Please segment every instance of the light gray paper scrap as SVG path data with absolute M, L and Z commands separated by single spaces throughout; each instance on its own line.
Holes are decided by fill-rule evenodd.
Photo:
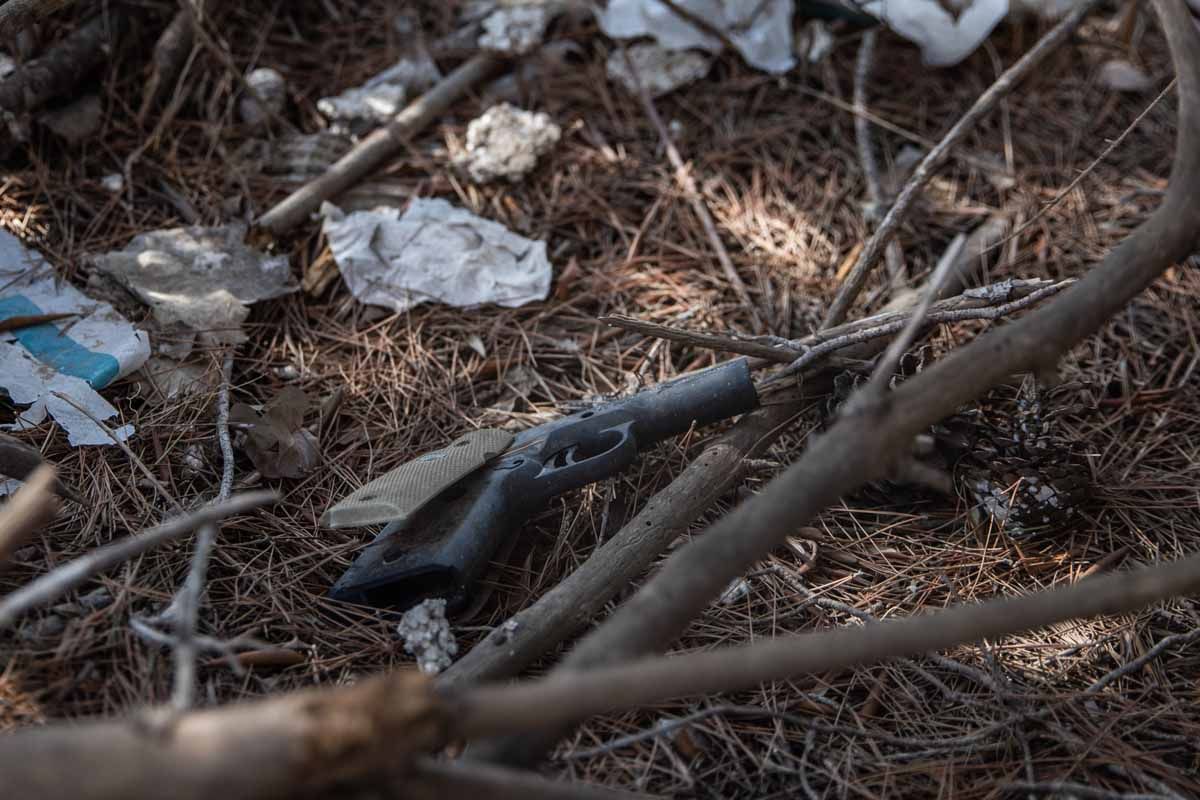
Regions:
M 347 213 L 329 203 L 322 204 L 323 230 L 348 288 L 359 301 L 403 312 L 423 302 L 433 301 L 460 307 L 492 303 L 511 308 L 547 298 L 552 274 L 545 243 L 519 236 L 498 223 L 478 217 L 441 199 L 414 199 L 402 216 L 395 207 Z
M 218 343 L 237 343 L 245 339 L 240 327 L 248 314 L 247 304 L 284 295 L 300 288 L 292 279 L 287 256 L 267 256 L 243 243 L 247 227 L 240 222 L 219 227 L 194 227 L 157 230 L 137 235 L 121 250 L 92 257 L 96 267 L 118 279 L 153 310 L 156 319 L 163 325 L 180 323 L 193 330 L 206 332 L 206 338 Z
M 678 5 L 723 32 L 746 62 L 753 67 L 772 73 L 786 72 L 794 66 L 792 31 L 793 0 L 736 3 L 719 0 L 677 0 Z M 695 48 L 718 54 L 723 48 L 721 40 L 688 22 L 660 0 L 611 0 L 598 19 L 602 31 L 611 38 L 622 39 L 651 36 L 664 48 L 678 50 Z

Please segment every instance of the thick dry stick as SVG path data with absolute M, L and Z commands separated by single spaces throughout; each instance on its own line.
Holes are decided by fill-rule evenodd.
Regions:
M 756 332 L 764 333 L 767 329 L 757 308 L 753 302 L 745 285 L 733 264 L 721 240 L 713 218 L 690 170 L 683 160 L 655 106 L 626 50 L 622 46 L 621 53 L 626 67 L 633 79 L 643 110 L 654 126 L 665 148 L 677 182 L 693 208 L 693 212 L 700 221 L 725 276 L 754 321 Z
M 875 265 L 917 196 L 949 156 L 951 151 L 974 125 L 987 114 L 1050 53 L 1069 37 L 1087 15 L 1102 0 L 1089 0 L 1073 9 L 1027 53 L 997 79 L 921 161 L 879 227 L 870 238 L 835 298 L 822 327 L 837 325 L 845 319 L 847 312 L 861 290 L 870 269 Z
M 911 448 L 912 437 L 1014 373 L 1051 369 L 1071 346 L 1093 333 L 1168 267 L 1191 254 L 1200 242 L 1200 205 L 1193 200 L 1200 192 L 1200 36 L 1182 0 L 1154 0 L 1167 35 L 1179 83 L 1179 131 L 1169 187 L 1163 205 L 1078 283 L 1024 318 L 982 336 L 898 387 L 884 403 L 871 404 L 838 420 L 826 434 L 812 437 L 804 455 L 756 495 L 717 522 L 669 558 L 660 571 L 566 657 L 559 671 L 585 669 L 667 648 L 727 585 L 845 493 L 888 474 L 893 463 Z M 547 745 L 545 738 L 529 736 L 483 753 L 492 760 L 527 761 L 539 758 Z M 676 678 L 690 671 L 681 666 Z
M 0 508 L 0 571 L 15 551 L 24 545 L 29 538 L 54 516 L 59 501 L 53 490 L 57 482 L 55 469 L 51 466 L 44 464 L 37 467 L 22 486 Z
M 173 89 L 194 46 L 195 36 L 193 11 L 186 7 L 176 12 L 171 21 L 163 31 L 155 45 L 151 59 L 151 71 L 143 90 L 143 101 L 138 113 L 139 125 L 143 122 L 152 109 L 168 91 Z M 206 12 L 204 0 L 182 0 L 186 3 L 196 2 L 200 17 Z
M 0 109 L 14 113 L 30 111 L 74 89 L 77 85 L 95 74 L 96 70 L 108 59 L 116 40 L 126 27 L 124 13 L 115 9 L 110 13 L 98 15 L 69 34 L 53 46 L 42 56 L 22 66 L 0 82 Z
M 243 513 L 276 500 L 278 496 L 274 491 L 260 491 L 236 496 L 224 503 L 203 507 L 191 513 L 167 521 L 143 532 L 108 544 L 53 570 L 0 599 L 0 630 L 8 627 L 17 617 L 38 606 L 54 600 L 94 575 L 168 542 L 186 535 L 199 526 L 233 515 Z
M 412 671 L 402 671 L 338 689 L 301 691 L 265 700 L 186 714 L 166 723 L 154 718 L 43 726 L 0 739 L 0 770 L 5 798 L 51 800 L 250 800 L 315 796 L 341 781 L 373 777 L 385 782 L 420 755 L 434 751 L 445 742 L 443 716 L 424 676 Z
M 638 707 L 672 698 L 748 689 L 766 682 L 839 670 L 1006 636 L 1069 620 L 1136 611 L 1169 598 L 1200 592 L 1200 554 L 1174 562 L 1127 573 L 1114 574 L 1030 595 L 966 605 L 904 619 L 771 639 L 757 643 L 679 656 L 653 657 L 619 665 L 555 673 L 545 679 L 518 684 L 485 686 L 467 690 L 455 699 L 458 734 L 471 738 L 571 723 L 595 714 Z
M 333 198 L 387 163 L 405 146 L 409 138 L 442 114 L 477 83 L 499 71 L 508 61 L 495 53 L 481 53 L 461 65 L 438 84 L 412 102 L 386 125 L 374 131 L 328 169 L 324 174 L 298 189 L 262 216 L 257 224 L 276 235 L 282 235 L 302 222 L 320 207 L 322 202 Z
M 9 0 L 0 6 L 0 38 L 10 41 L 22 30 L 38 20 L 44 18 L 57 11 L 73 4 L 76 0 Z
M 26 480 L 43 462 L 40 451 L 16 438 L 0 432 L 0 477 L 7 477 L 19 480 Z M 60 479 L 55 481 L 54 491 L 62 497 L 81 503 L 83 499 Z
M 661 553 L 717 499 L 737 484 L 745 474 L 746 459 L 754 457 L 772 443 L 797 413 L 798 403 L 775 404 L 747 416 L 703 451 L 669 486 L 652 497 L 645 507 L 569 576 L 530 606 L 496 629 L 438 677 L 441 686 L 478 682 L 516 675 L 563 640 L 580 632 L 596 618 L 613 598 L 646 570 Z

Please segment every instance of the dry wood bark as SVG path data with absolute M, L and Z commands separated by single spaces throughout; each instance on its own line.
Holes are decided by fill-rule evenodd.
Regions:
M 1168 267 L 1193 253 L 1200 238 L 1200 108 L 1200 35 L 1183 0 L 1155 0 L 1178 75 L 1179 117 L 1178 138 L 1168 191 L 1160 208 L 1075 285 L 1024 318 L 976 339 L 883 397 L 872 397 L 870 402 L 848 402 L 842 416 L 827 433 L 813 437 L 805 454 L 754 498 L 735 509 L 673 555 L 658 574 L 572 651 L 557 670 L 566 672 L 614 663 L 668 647 L 727 585 L 846 492 L 887 475 L 909 449 L 915 435 L 1011 375 L 1022 372 L 1050 373 L 1070 347 L 1094 332 Z M 554 739 L 549 735 L 515 739 L 479 750 L 483 758 L 506 763 L 527 763 L 539 759 Z

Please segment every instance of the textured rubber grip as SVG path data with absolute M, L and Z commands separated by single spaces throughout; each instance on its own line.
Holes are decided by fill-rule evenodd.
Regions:
M 425 454 L 394 469 L 365 485 L 325 512 L 320 523 L 326 527 L 333 528 L 357 527 L 405 520 L 444 490 L 504 451 L 514 439 L 513 433 L 496 429 L 480 429 L 461 436 L 445 448 Z

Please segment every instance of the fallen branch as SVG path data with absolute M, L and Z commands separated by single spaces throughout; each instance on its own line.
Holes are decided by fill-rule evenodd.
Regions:
M 869 271 L 875 265 L 918 195 L 949 156 L 950 152 L 976 123 L 985 116 L 1050 53 L 1069 37 L 1100 0 L 1089 0 L 1072 9 L 1054 28 L 991 85 L 920 162 L 881 224 L 868 241 L 854 266 L 836 295 L 824 322 L 824 327 L 834 326 L 844 320 L 849 309 L 861 290 Z
M 482 686 L 452 699 L 458 735 L 470 738 L 499 735 L 573 723 L 595 714 L 638 707 L 668 699 L 751 688 L 765 682 L 839 670 L 1006 636 L 1074 619 L 1132 612 L 1172 597 L 1200 592 L 1200 554 L 1173 562 L 1126 573 L 1109 575 L 1026 596 L 965 605 L 903 619 L 771 639 L 763 642 L 678 656 L 653 657 L 613 666 L 572 671 L 563 669 L 545 679 L 512 685 Z
M 1194 252 L 1200 232 L 1200 205 L 1193 200 L 1200 191 L 1200 34 L 1182 0 L 1154 0 L 1167 37 L 1179 83 L 1179 129 L 1170 183 L 1162 205 L 1098 265 L 1061 295 L 1021 319 L 978 338 L 902 384 L 879 403 L 846 402 L 846 413 L 824 434 L 811 437 L 806 453 L 760 492 L 674 553 L 660 571 L 598 628 L 580 642 L 555 672 L 568 672 L 612 663 L 668 647 L 728 584 L 843 495 L 872 480 L 883 479 L 910 450 L 915 435 L 1016 372 L 1048 373 L 1071 346 L 1093 333 L 1170 266 Z M 491 759 L 512 762 L 535 760 L 543 754 L 547 741 L 526 736 L 484 752 Z M 675 680 L 692 673 L 690 668 L 676 668 Z
M 434 87 L 416 99 L 384 126 L 374 131 L 328 169 L 324 174 L 298 189 L 258 219 L 258 225 L 276 235 L 282 235 L 298 225 L 319 208 L 322 202 L 333 198 L 387 163 L 405 146 L 410 137 L 433 121 L 476 84 L 498 72 L 507 62 L 503 56 L 486 52 L 475 56 L 460 66 Z
M 16 550 L 23 546 L 29 538 L 54 516 L 59 503 L 53 489 L 57 481 L 54 467 L 44 464 L 37 467 L 25 482 L 0 509 L 0 571 Z
M 188 534 L 199 526 L 254 509 L 278 499 L 277 493 L 270 491 L 261 491 L 235 496 L 226 502 L 201 508 L 191 513 L 167 521 L 142 533 L 107 544 L 36 579 L 32 582 L 0 599 L 0 630 L 9 627 L 16 618 L 34 608 L 54 600 L 82 583 L 92 576 L 143 553 Z

